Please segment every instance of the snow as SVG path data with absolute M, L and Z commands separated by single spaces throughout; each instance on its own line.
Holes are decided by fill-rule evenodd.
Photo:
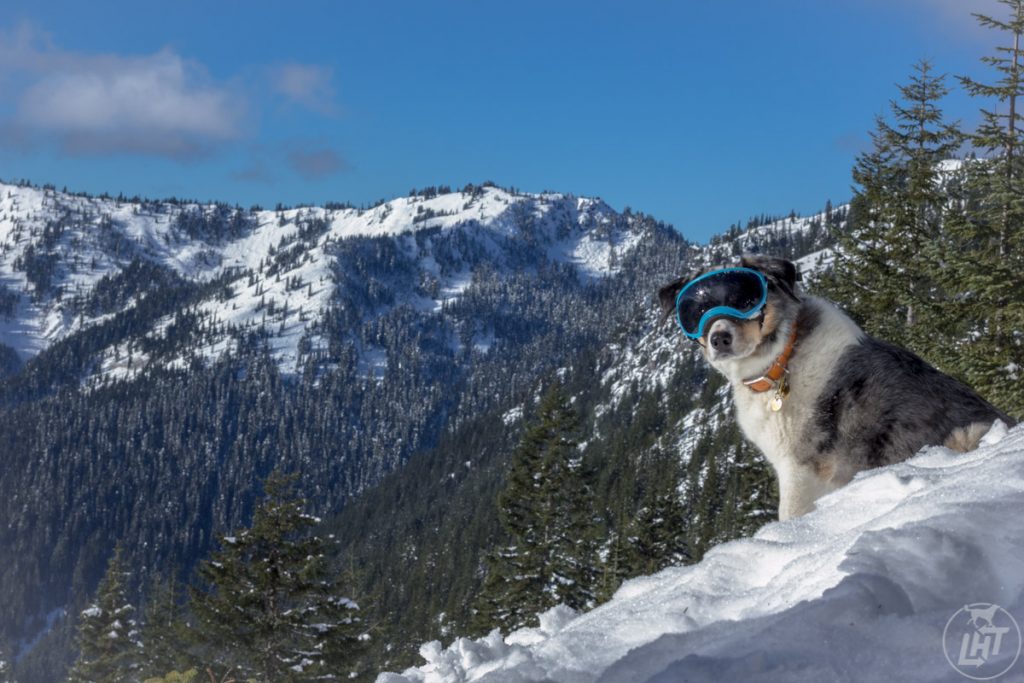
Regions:
M 502 422 L 507 426 L 511 425 L 521 420 L 523 415 L 523 406 L 519 405 L 509 410 L 502 415 Z
M 830 268 L 835 258 L 835 250 L 832 248 L 826 248 L 811 253 L 795 261 L 799 273 L 803 275 L 805 279 L 809 276 L 818 275 Z
M 496 340 L 493 330 L 489 330 L 485 333 L 481 334 L 475 334 L 472 339 L 472 346 L 475 351 L 482 353 L 488 352 L 494 344 Z
M 413 234 L 427 229 L 460 230 L 473 233 L 498 261 L 509 244 L 525 239 L 544 246 L 551 258 L 575 265 L 583 278 L 594 279 L 617 273 L 619 260 L 638 245 L 642 236 L 631 221 L 616 221 L 617 214 L 601 200 L 556 194 L 514 193 L 494 187 L 479 188 L 475 194 L 461 192 L 397 198 L 368 210 L 313 207 L 252 213 L 253 227 L 234 238 L 189 238 L 176 227 L 180 213 L 221 211 L 213 205 L 127 202 L 0 183 L 0 285 L 18 297 L 12 317 L 0 319 L 0 343 L 12 346 L 25 361 L 69 335 L 107 320 L 113 313 L 92 314 L 78 306 L 105 275 L 116 275 L 136 257 L 166 266 L 185 279 L 201 283 L 225 277 L 232 293 L 199 301 L 192 312 L 206 321 L 213 333 L 202 348 L 188 350 L 209 361 L 235 349 L 239 333 L 266 331 L 269 347 L 284 373 L 298 373 L 303 362 L 299 349 L 304 339 L 312 351 L 321 350 L 326 342 L 317 327 L 338 297 L 336 277 L 338 242 L 358 237 L 390 237 L 418 262 L 421 272 L 437 279 L 436 300 L 411 291 L 400 294 L 393 306 L 410 305 L 421 313 L 441 315 L 444 304 L 459 298 L 472 287 L 474 272 L 468 268 L 442 276 L 428 237 L 420 248 Z M 129 378 L 154 361 L 136 350 L 129 361 L 125 349 L 109 348 L 100 351 L 96 373 L 105 378 Z M 26 276 L 25 257 L 30 249 L 55 259 L 49 290 L 38 293 Z M 362 375 L 380 380 L 386 370 L 386 359 L 371 349 L 362 359 Z M 469 342 L 475 351 L 486 354 L 496 340 L 485 330 Z M 146 333 L 152 339 L 162 338 L 177 312 L 159 321 Z M 299 234 L 308 220 L 324 221 L 323 233 Z M 187 367 L 192 357 L 162 359 L 170 367 Z M 278 270 L 276 256 L 295 250 L 295 258 Z M 47 229 L 60 223 L 63 229 L 47 238 Z
M 426 663 L 401 673 L 381 673 L 377 683 L 521 682 L 532 681 L 635 683 L 662 681 L 965 681 L 947 660 L 943 629 L 967 629 L 964 608 L 979 603 L 997 604 L 1024 624 L 1024 527 L 1018 520 L 1024 504 L 1024 425 L 1009 431 L 997 423 L 974 453 L 959 454 L 941 447 L 928 448 L 906 462 L 862 473 L 849 485 L 820 500 L 816 510 L 801 518 L 767 525 L 754 536 L 713 548 L 699 564 L 672 568 L 625 583 L 610 602 L 577 617 L 561 606 L 541 616 L 538 628 L 520 630 L 504 638 L 496 631 L 481 639 L 460 638 L 445 649 L 436 641 L 420 648 Z M 1010 630 L 999 653 L 985 667 L 996 672 L 1012 662 L 1021 637 Z M 1019 662 L 999 681 L 1024 681 L 1024 663 Z
M 620 352 L 615 363 L 609 366 L 600 379 L 600 384 L 609 386 L 611 395 L 609 405 L 599 406 L 597 411 L 599 415 L 620 403 L 634 384 L 640 390 L 655 392 L 663 390 L 678 368 L 671 360 L 676 354 L 693 352 L 692 344 L 680 344 L 680 336 L 674 329 L 666 334 L 666 326 L 660 324 L 659 315 L 652 307 L 646 312 L 649 330 L 636 344 L 623 347 L 612 345 L 611 349 Z
M 561 243 L 549 250 L 549 255 L 555 260 L 567 261 L 576 265 L 582 275 L 592 278 L 600 278 L 620 272 L 619 258 L 628 253 L 638 244 L 641 236 L 637 233 L 617 231 L 607 236 L 598 236 L 589 232 Z
M 358 371 L 359 376 L 376 380 L 382 380 L 387 372 L 388 364 L 388 358 L 386 349 L 374 346 L 370 346 L 361 353 L 359 362 Z

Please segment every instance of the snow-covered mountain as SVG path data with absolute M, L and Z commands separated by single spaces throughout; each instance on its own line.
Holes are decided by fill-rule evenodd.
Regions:
M 826 248 L 842 212 L 758 222 L 700 247 L 645 214 L 614 210 L 598 199 L 552 193 L 526 194 L 484 185 L 453 192 L 432 189 L 363 209 L 337 206 L 266 210 L 184 202 L 92 197 L 20 185 L 0 185 L 0 427 L 0 504 L 0 518 L 17 521 L 0 529 L 0 542 L 12 559 L 0 567 L 0 642 L 60 666 L 70 649 L 64 622 L 52 615 L 71 614 L 93 592 L 113 544 L 121 542 L 134 566 L 153 572 L 189 568 L 208 552 L 215 532 L 245 524 L 262 477 L 277 466 L 298 473 L 312 509 L 325 516 L 364 497 L 389 473 L 413 466 L 444 471 L 445 495 L 464 504 L 460 514 L 494 503 L 487 494 L 540 387 L 559 375 L 590 393 L 579 404 L 597 401 L 587 445 L 599 449 L 641 403 L 669 405 L 680 386 L 691 394 L 695 362 L 672 362 L 681 341 L 659 323 L 651 298 L 659 285 L 689 268 L 755 250 L 797 257 Z M 719 423 L 729 429 L 729 398 L 724 394 L 690 398 L 666 411 L 673 423 L 657 447 L 685 462 Z M 424 536 L 458 518 L 451 506 L 441 523 L 394 531 L 397 552 L 413 546 L 421 569 L 449 545 Z M 389 501 L 351 525 L 361 537 L 391 536 L 390 523 L 408 518 Z M 430 496 L 433 478 L 415 474 L 404 502 Z M 735 442 L 715 441 L 719 470 L 734 462 Z M 450 441 L 474 425 L 487 432 L 479 443 Z M 694 468 L 690 489 L 695 492 L 710 465 Z M 638 449 L 622 459 L 644 460 L 648 451 Z
M 232 208 L 226 205 L 84 196 L 44 188 L 0 183 L 0 344 L 13 348 L 20 360 L 25 362 L 56 342 L 137 306 L 150 293 L 144 283 L 114 305 L 97 304 L 97 294 L 134 264 L 152 265 L 183 281 L 207 285 L 207 291 L 150 322 L 143 336 L 156 342 L 183 331 L 175 322 L 186 310 L 202 331 L 202 342 L 156 360 L 126 340 L 102 350 L 91 373 L 105 379 L 132 376 L 155 360 L 170 367 L 184 367 L 190 357 L 217 358 L 253 331 L 262 335 L 284 373 L 294 373 L 325 344 L 323 329 L 325 313 L 338 299 L 352 268 L 343 245 L 354 238 L 393 238 L 398 259 L 413 263 L 417 272 L 406 289 L 370 313 L 375 316 L 404 304 L 429 313 L 458 298 L 470 285 L 476 264 L 464 254 L 439 253 L 433 234 L 462 231 L 490 261 L 513 270 L 536 268 L 538 258 L 573 265 L 584 279 L 614 275 L 642 237 L 636 222 L 624 220 L 601 200 L 560 194 L 521 194 L 486 185 L 441 194 L 435 191 L 392 200 L 368 209 L 311 207 L 274 210 Z M 706 263 L 823 232 L 831 213 L 805 217 L 789 217 L 741 232 L 693 251 L 693 263 Z M 381 360 L 369 349 L 362 359 L 370 370 Z M 822 252 L 804 257 L 807 266 L 822 262 Z
M 582 419 L 580 448 L 584 459 L 597 470 L 593 479 L 610 483 L 597 512 L 609 518 L 610 539 L 630 522 L 607 512 L 626 508 L 626 515 L 644 504 L 640 497 L 662 486 L 675 486 L 686 512 L 685 524 L 690 556 L 697 557 L 716 543 L 751 532 L 774 515 L 773 480 L 762 459 L 742 439 L 733 416 L 730 394 L 687 340 L 662 319 L 653 297 L 659 286 L 691 268 L 714 263 L 732 263 L 746 249 L 796 258 L 825 249 L 846 214 L 839 208 L 829 214 L 761 221 L 702 246 L 661 243 L 654 249 L 646 249 L 646 239 L 602 297 L 630 294 L 627 306 L 599 316 L 601 342 L 590 351 L 564 343 L 575 352 L 561 358 L 553 373 L 560 377 Z M 545 381 L 470 427 L 489 431 L 487 440 L 457 432 L 424 460 L 412 460 L 399 478 L 392 478 L 344 511 L 339 525 L 344 528 L 373 528 L 376 535 L 370 538 L 354 532 L 345 535 L 345 551 L 366 560 L 377 578 L 367 591 L 388 593 L 380 608 L 394 634 L 390 640 L 397 654 L 382 652 L 377 661 L 392 660 L 391 669 L 415 661 L 415 646 L 424 641 L 467 631 L 481 558 L 502 532 L 495 519 L 493 497 L 523 424 L 530 424 Z M 566 314 L 576 320 L 581 312 L 575 307 Z M 409 599 L 416 603 L 416 610 L 403 610 Z M 400 509 L 389 507 L 390 501 L 402 499 Z M 419 586 L 413 596 L 402 586 Z
M 426 663 L 401 674 L 381 674 L 377 683 L 430 683 L 558 681 L 562 683 L 686 681 L 960 681 L 965 674 L 982 680 L 1009 670 L 1000 680 L 1024 681 L 1019 656 L 1024 606 L 1024 533 L 1017 516 L 1024 502 L 1024 426 L 1010 430 L 997 423 L 977 451 L 964 455 L 939 447 L 925 449 L 909 461 L 863 473 L 850 484 L 820 500 L 816 510 L 802 518 L 766 525 L 755 536 L 714 547 L 699 564 L 670 569 L 625 583 L 611 601 L 581 616 L 559 606 L 541 616 L 539 627 L 476 640 L 458 639 L 445 649 L 436 641 L 420 648 Z
M 188 301 L 186 310 L 203 332 L 201 342 L 159 360 L 170 367 L 183 367 L 192 355 L 210 360 L 238 347 L 238 341 L 254 331 L 262 335 L 284 373 L 297 373 L 305 359 L 324 347 L 323 320 L 353 269 L 346 246 L 356 238 L 392 238 L 396 251 L 393 260 L 413 263 L 416 273 L 398 295 L 374 308 L 372 316 L 403 305 L 425 312 L 438 311 L 469 288 L 476 266 L 465 254 L 450 254 L 433 236 L 459 230 L 487 262 L 513 270 L 536 268 L 542 259 L 575 266 L 582 277 L 599 278 L 617 272 L 619 261 L 636 246 L 641 232 L 628 223 L 615 223 L 616 213 L 600 200 L 559 194 L 516 194 L 491 186 L 399 198 L 368 209 L 315 207 L 277 210 L 244 210 L 220 205 L 112 199 L 73 195 L 52 190 L 0 183 L 0 343 L 12 347 L 24 361 L 58 341 L 134 307 L 150 293 L 145 286 L 113 307 L 97 306 L 93 300 L 98 288 L 121 275 L 131 264 L 141 262 L 162 268 L 184 281 L 208 285 L 207 292 Z M 155 360 L 126 341 L 103 350 L 93 372 L 108 379 L 129 376 Z M 180 308 L 153 320 L 143 336 L 157 342 L 183 329 L 174 322 L 184 311 Z M 378 360 L 370 351 L 363 359 L 371 369 Z

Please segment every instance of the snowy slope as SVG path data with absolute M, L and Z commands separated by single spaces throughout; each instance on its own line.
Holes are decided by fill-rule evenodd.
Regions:
M 642 235 L 601 200 L 554 193 L 538 194 L 513 193 L 490 185 L 465 191 L 398 198 L 368 209 L 314 207 L 280 210 L 238 210 L 226 206 L 116 199 L 73 195 L 52 189 L 0 184 L 0 303 L 15 301 L 0 313 L 0 343 L 11 347 L 26 361 L 59 340 L 108 319 L 112 313 L 96 314 L 89 307 L 90 296 L 101 279 L 119 274 L 135 259 L 168 268 L 184 280 L 197 283 L 222 282 L 224 287 L 187 311 L 201 320 L 206 333 L 202 346 L 189 353 L 209 360 L 231 350 L 249 331 L 267 335 L 267 344 L 285 372 L 297 371 L 304 346 L 316 350 L 321 342 L 318 330 L 326 312 L 344 295 L 337 282 L 352 265 L 339 259 L 342 242 L 362 238 L 387 238 L 419 268 L 419 281 L 436 283 L 432 297 L 410 290 L 394 302 L 428 313 L 441 311 L 442 303 L 458 297 L 470 286 L 472 271 L 449 272 L 434 251 L 432 234 L 460 230 L 500 263 L 512 248 L 529 247 L 553 261 L 573 265 L 583 278 L 601 278 L 619 272 L 618 261 L 636 247 Z M 132 375 L 152 360 L 124 344 L 106 349 L 96 363 L 98 374 L 109 377 Z M 181 310 L 157 321 L 145 336 L 157 341 L 166 335 Z M 193 225 L 207 220 L 221 232 L 189 231 L 181 219 L 190 217 Z M 190 359 L 182 355 L 168 364 L 186 365 Z M 220 230 L 234 220 L 238 229 Z
M 355 264 L 344 259 L 349 240 L 386 239 L 418 271 L 412 279 L 430 292 L 402 289 L 390 308 L 407 305 L 424 314 L 439 313 L 443 304 L 464 295 L 482 256 L 504 273 L 539 265 L 542 260 L 573 265 L 582 279 L 598 279 L 619 273 L 622 260 L 639 246 L 643 234 L 630 214 L 619 214 L 599 199 L 555 193 L 531 194 L 514 192 L 491 186 L 467 186 L 466 190 L 401 197 L 367 209 L 312 207 L 272 210 L 244 210 L 223 205 L 84 196 L 43 188 L 0 183 L 0 344 L 12 347 L 23 362 L 78 331 L 104 323 L 121 309 L 96 312 L 91 300 L 97 286 L 139 261 L 162 267 L 189 283 L 221 283 L 209 296 L 155 320 L 145 334 L 147 344 L 131 338 L 100 351 L 92 368 L 97 379 L 131 376 L 153 363 L 184 367 L 195 359 L 214 360 L 254 334 L 263 339 L 285 373 L 297 372 L 307 356 L 325 348 L 323 325 L 328 312 L 347 298 L 343 282 Z M 743 251 L 776 250 L 781 245 L 815 245 L 830 217 L 820 214 L 807 217 L 789 217 L 693 247 L 693 263 L 725 262 Z M 197 321 L 201 341 L 177 354 L 154 358 L 140 348 L 163 347 L 170 334 L 180 329 L 183 314 Z M 450 268 L 451 249 L 431 235 L 460 232 L 476 250 L 461 268 Z M 372 349 L 365 349 L 360 362 L 372 375 L 380 369 Z M 484 353 L 495 340 L 483 337 L 474 346 Z M 133 307 L 149 293 L 143 290 L 123 308 Z M 813 269 L 820 255 L 812 255 L 805 265 Z M 388 311 L 381 308 L 367 315 L 380 316 Z
M 996 424 L 977 451 L 962 456 L 940 447 L 930 448 L 906 462 L 864 473 L 849 485 L 821 500 L 816 511 L 800 519 L 767 525 L 753 537 L 717 546 L 697 565 L 670 569 L 625 583 L 610 602 L 582 616 L 558 607 L 542 616 L 540 629 L 523 629 L 503 639 L 496 632 L 481 640 L 458 639 L 445 650 L 436 642 L 421 647 L 426 664 L 400 674 L 382 673 L 377 683 L 489 681 L 629 682 L 682 681 L 966 681 L 947 660 L 943 645 L 945 626 L 951 657 L 957 661 L 960 636 L 970 631 L 965 605 L 996 603 L 1024 625 L 1024 527 L 1019 522 L 1024 503 L 1024 426 L 1009 431 Z M 1016 656 L 1021 639 L 1003 616 L 997 626 L 1009 628 L 999 654 L 977 669 L 964 668 L 979 677 L 1003 670 Z M 1018 661 L 1000 681 L 1024 681 L 1024 663 Z

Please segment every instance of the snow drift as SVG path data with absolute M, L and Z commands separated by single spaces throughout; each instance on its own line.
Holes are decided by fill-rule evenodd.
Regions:
M 1024 625 L 1024 425 L 1009 431 L 997 423 L 974 453 L 960 454 L 941 447 L 928 448 L 906 462 L 860 474 L 851 484 L 819 501 L 817 510 L 801 518 L 766 526 L 753 537 L 717 546 L 696 566 L 673 568 L 625 583 L 610 602 L 582 616 L 558 607 L 541 616 L 539 628 L 520 630 L 503 639 L 496 631 L 481 640 L 461 638 L 444 650 L 437 641 L 420 648 L 426 664 L 400 674 L 382 673 L 376 683 L 499 681 L 617 682 L 718 681 L 965 681 L 944 654 L 944 628 L 961 608 L 974 603 L 996 603 Z M 1020 635 L 1012 631 L 983 669 L 965 669 L 977 677 L 1007 668 L 1019 652 Z M 1024 681 L 1024 660 L 1016 662 L 998 681 Z

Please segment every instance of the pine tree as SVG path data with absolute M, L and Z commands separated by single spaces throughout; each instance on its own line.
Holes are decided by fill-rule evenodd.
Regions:
M 197 669 L 189 669 L 184 672 L 172 671 L 162 676 L 155 676 L 144 680 L 143 683 L 197 683 L 202 680 Z M 213 683 L 217 683 L 217 678 L 211 673 L 206 674 L 212 678 Z
M 633 558 L 630 533 L 632 530 L 629 517 L 625 511 L 625 500 L 620 500 L 618 511 L 602 552 L 603 559 L 596 597 L 598 604 L 610 600 L 623 581 L 636 575 L 631 562 Z
M 181 602 L 177 583 L 173 578 L 167 581 L 154 579 L 145 606 L 142 623 L 142 669 L 145 677 L 158 677 L 173 671 L 187 669 L 188 658 L 187 651 L 188 638 L 185 605 Z
M 1021 192 L 1021 184 L 1024 179 L 1024 150 L 1022 146 L 1022 117 L 1018 110 L 1017 101 L 1024 93 L 1024 76 L 1021 72 L 1021 36 L 1024 31 L 1024 0 L 997 0 L 1009 9 L 1010 17 L 1004 20 L 981 14 L 974 14 L 981 25 L 1007 34 L 1010 44 L 996 47 L 996 55 L 983 57 L 982 61 L 995 69 L 998 75 L 996 82 L 986 83 L 964 76 L 958 78 L 970 95 L 996 101 L 1005 107 L 1003 114 L 997 109 L 982 109 L 983 122 L 969 139 L 976 148 L 997 154 L 987 166 L 985 173 L 977 176 L 976 181 L 985 185 L 985 211 L 987 221 L 992 225 L 999 256 L 1008 256 L 1012 248 L 1021 244 L 1020 230 L 1024 213 L 1024 196 Z
M 724 506 L 730 512 L 729 519 L 723 521 L 720 536 L 725 540 L 751 535 L 767 522 L 777 519 L 778 509 L 777 479 L 771 467 L 760 453 L 746 441 L 734 425 L 735 435 L 735 446 L 733 460 L 726 489 Z
M 972 145 L 987 157 L 966 163 L 963 193 L 950 203 L 959 210 L 948 226 L 949 240 L 938 255 L 947 266 L 941 271 L 947 288 L 960 293 L 952 302 L 950 317 L 958 323 L 958 342 L 949 353 L 958 373 L 995 404 L 1014 415 L 1024 417 L 1024 396 L 1018 384 L 1024 375 L 1024 294 L 1019 286 L 1024 266 L 1024 135 L 1017 101 L 1024 93 L 1024 80 L 1021 73 L 1021 35 L 1024 30 L 1024 0 L 1000 0 L 1009 10 L 1009 19 L 1002 20 L 975 14 L 981 25 L 1006 33 L 1006 44 L 996 48 L 996 54 L 982 59 L 996 71 L 996 81 L 987 84 L 965 76 L 959 79 L 970 95 L 996 101 L 997 107 L 982 110 L 983 122 L 970 138 Z
M 675 488 L 675 479 L 668 479 L 660 483 L 652 483 L 630 525 L 629 568 L 631 576 L 653 574 L 669 566 L 684 564 L 691 559 L 687 535 L 687 514 Z
M 81 613 L 77 641 L 80 655 L 68 675 L 70 683 L 121 683 L 138 680 L 140 652 L 138 634 L 133 616 L 134 608 L 127 599 L 125 582 L 128 575 L 124 567 L 121 548 L 117 547 L 108 564 L 107 569 L 98 587 L 96 601 Z
M 542 397 L 536 423 L 526 431 L 513 456 L 506 486 L 498 498 L 499 518 L 510 540 L 509 544 L 493 550 L 487 558 L 488 572 L 478 603 L 474 626 L 480 632 L 496 627 L 507 633 L 526 625 L 539 613 L 561 602 L 575 609 L 583 609 L 594 605 L 598 574 L 597 541 L 594 529 L 592 495 L 577 447 L 578 418 L 561 386 L 556 384 Z
M 716 450 L 712 449 L 706 454 L 702 472 L 703 476 L 697 489 L 696 503 L 693 507 L 694 515 L 691 526 L 689 544 L 695 558 L 699 559 L 720 540 L 719 533 L 720 529 L 719 514 L 723 508 L 723 492 L 721 484 L 722 473 L 719 468 Z
M 909 84 L 899 86 L 901 99 L 890 102 L 891 123 L 881 116 L 876 119 L 876 130 L 871 133 L 874 148 L 858 156 L 852 175 L 857 186 L 850 210 L 849 230 L 837 234 L 839 248 L 833 270 L 820 283 L 826 295 L 844 303 L 854 318 L 873 334 L 907 346 L 919 348 L 930 343 L 931 322 L 945 297 L 938 287 L 926 248 L 941 236 L 946 203 L 942 162 L 955 154 L 963 139 L 956 124 L 945 123 L 938 102 L 948 93 L 943 76 L 934 76 L 930 62 L 923 60 L 915 65 Z
M 256 510 L 251 527 L 230 535 L 220 535 L 221 549 L 199 567 L 199 575 L 208 588 L 191 590 L 191 606 L 197 621 L 191 635 L 203 662 L 233 673 L 237 678 L 254 678 L 264 682 L 316 680 L 328 674 L 344 675 L 365 636 L 356 603 L 343 595 L 325 560 L 326 542 L 309 531 L 320 521 L 302 512 L 303 502 L 291 492 L 295 478 L 275 472 L 265 481 L 265 498 Z
M 584 462 L 575 438 L 560 439 L 549 451 L 549 476 L 548 487 L 554 500 L 555 517 L 549 533 L 551 553 L 549 590 L 553 591 L 556 602 L 581 610 L 595 605 L 599 570 L 597 530 L 599 523 L 594 506 L 594 494 L 589 482 L 593 479 Z M 565 426 L 568 434 L 579 433 L 579 420 L 575 412 L 565 404 L 572 421 Z

